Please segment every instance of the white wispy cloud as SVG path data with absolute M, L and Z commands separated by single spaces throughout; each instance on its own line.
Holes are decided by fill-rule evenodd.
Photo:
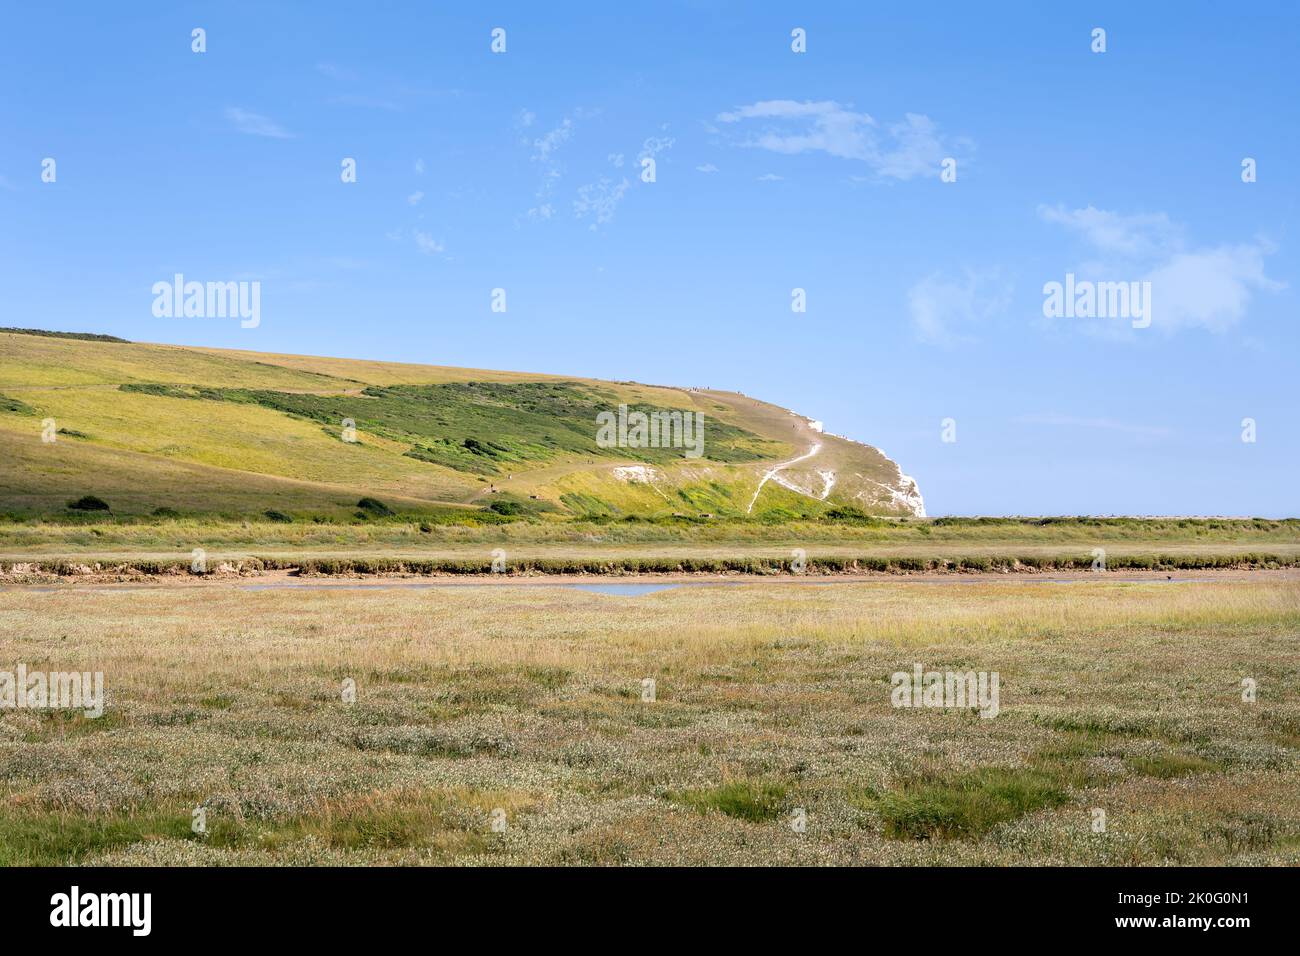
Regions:
M 535 205 L 528 210 L 527 214 L 530 219 L 551 219 L 554 209 L 551 200 L 558 183 L 564 173 L 564 168 L 556 156 L 563 145 L 571 139 L 576 127 L 574 116 L 582 111 L 577 111 L 572 115 L 564 117 L 560 123 L 541 135 L 531 139 L 531 161 L 540 167 L 541 177 L 534 195 Z M 536 121 L 535 114 L 525 111 L 516 119 L 516 125 L 525 129 L 533 126 Z
M 1185 230 L 1163 213 L 1124 214 L 1090 206 L 1080 209 L 1040 205 L 1037 212 L 1043 221 L 1063 226 L 1081 238 L 1092 257 L 1068 269 L 1091 281 L 1151 282 L 1150 326 L 1168 332 L 1197 327 L 1221 334 L 1237 325 L 1244 318 L 1255 293 L 1278 291 L 1286 286 L 1265 273 L 1265 258 L 1276 250 L 1267 239 L 1194 248 L 1185 238 Z
M 672 148 L 675 143 L 675 138 L 671 137 L 661 137 L 653 136 L 645 139 L 641 149 L 638 153 L 638 160 L 649 157 L 653 157 Z
M 711 174 L 719 172 L 719 168 L 711 163 L 706 163 L 701 165 L 696 166 L 695 169 L 699 172 L 707 174 Z
M 1278 291 L 1285 287 L 1284 283 L 1269 278 L 1264 272 L 1264 257 L 1274 251 L 1273 245 L 1261 240 L 1254 243 L 1222 246 L 1177 254 L 1150 272 L 1146 277 L 1152 284 L 1152 325 L 1169 331 L 1182 327 L 1202 327 L 1215 332 L 1225 331 L 1239 323 L 1245 315 L 1254 291 Z
M 416 174 L 422 175 L 426 170 L 425 161 L 421 158 L 417 158 L 414 164 L 414 170 Z
M 1113 211 L 1097 209 L 1090 205 L 1086 208 L 1070 210 L 1061 204 L 1054 206 L 1040 204 L 1037 211 L 1043 221 L 1061 225 L 1081 236 L 1098 251 L 1136 257 L 1164 254 L 1181 244 L 1182 232 L 1164 213 L 1124 215 Z
M 964 139 L 945 144 L 935 122 L 923 114 L 907 113 L 902 120 L 882 126 L 871 116 L 832 100 L 800 101 L 786 99 L 760 101 L 718 114 L 715 120 L 728 125 L 763 126 L 762 130 L 741 141 L 739 145 L 790 155 L 812 152 L 823 152 L 831 156 L 866 163 L 879 177 L 903 180 L 939 174 L 941 160 L 969 144 Z
M 596 182 L 579 187 L 578 198 L 573 202 L 575 215 L 579 219 L 590 217 L 594 220 L 589 227 L 594 229 L 613 220 L 615 212 L 630 186 L 630 182 L 625 177 L 616 183 L 609 179 L 603 177 Z
M 430 234 L 418 230 L 414 230 L 414 238 L 416 243 L 421 252 L 430 255 L 435 255 L 444 252 L 446 247 L 444 242 L 437 240 Z
M 907 113 L 903 120 L 889 125 L 887 138 L 873 164 L 880 175 L 902 180 L 937 175 L 947 152 L 941 140 L 936 124 L 927 115 Z
M 755 177 L 755 181 L 762 182 L 771 182 L 782 181 L 784 177 L 771 173 L 765 173 L 765 174 Z
M 227 107 L 225 111 L 226 118 L 236 130 L 244 134 L 283 139 L 292 138 L 290 134 L 274 121 L 267 117 L 238 107 Z
M 590 229 L 594 230 L 612 221 L 616 211 L 633 184 L 643 182 L 638 176 L 634 181 L 623 177 L 617 181 L 604 176 L 597 180 L 580 187 L 573 205 L 575 216 L 580 219 L 591 217 Z M 636 155 L 638 164 L 648 158 L 654 158 L 671 149 L 675 143 L 675 137 L 651 136 L 644 139 Z M 609 153 L 607 159 L 617 168 L 622 168 L 626 160 L 625 153 Z
M 575 126 L 572 117 L 565 117 L 558 125 L 539 137 L 533 139 L 533 160 L 544 163 L 552 161 L 555 154 L 563 144 L 572 137 Z
M 418 190 L 407 197 L 407 202 L 412 206 L 418 205 L 423 199 L 425 195 L 423 191 L 418 191 Z
M 530 148 L 530 160 L 540 170 L 540 181 L 534 193 L 534 203 L 526 212 L 527 219 L 535 221 L 552 220 L 563 205 L 559 192 L 561 180 L 567 175 L 567 148 L 581 122 L 599 116 L 600 111 L 576 107 L 559 121 L 544 132 L 532 132 L 538 124 L 536 114 L 524 109 L 515 116 L 514 127 L 521 133 L 520 142 Z M 578 187 L 571 206 L 576 219 L 589 221 L 589 228 L 594 230 L 612 221 L 618 208 L 633 187 L 642 180 L 629 178 L 620 173 L 607 174 L 609 166 L 621 171 L 629 165 L 631 155 L 635 155 L 638 163 L 660 155 L 673 148 L 676 139 L 665 134 L 645 137 L 636 152 L 604 150 L 605 173 L 597 173 L 594 179 Z M 559 157 L 563 151 L 566 156 L 565 163 Z M 667 130 L 667 124 L 663 124 L 660 130 Z
M 915 333 L 919 341 L 945 347 L 952 347 L 977 340 L 975 332 L 984 327 L 1010 304 L 1010 286 L 1001 279 L 997 270 L 981 271 L 967 270 L 960 278 L 954 278 L 935 272 L 913 285 L 908 294 L 908 307 Z

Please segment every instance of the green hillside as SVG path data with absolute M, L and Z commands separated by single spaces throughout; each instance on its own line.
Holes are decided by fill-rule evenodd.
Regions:
M 164 512 L 237 518 L 275 511 L 290 520 L 333 520 L 354 514 L 360 498 L 373 497 L 402 512 L 543 516 L 553 521 L 576 516 L 711 516 L 782 520 L 847 506 L 872 514 L 916 514 L 908 480 L 876 449 L 816 432 L 809 421 L 784 409 L 731 393 L 521 373 L 129 343 L 106 336 L 4 330 L 0 332 L 0 515 L 76 518 L 70 503 L 90 495 L 123 517 Z M 701 413 L 706 423 L 701 457 L 680 447 L 600 447 L 596 417 L 623 405 L 631 412 Z

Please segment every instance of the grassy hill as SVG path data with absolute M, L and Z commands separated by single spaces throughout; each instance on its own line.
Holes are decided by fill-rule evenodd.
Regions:
M 333 522 L 353 515 L 361 498 L 379 498 L 388 508 L 431 518 L 477 520 L 532 514 L 542 518 L 716 516 L 778 523 L 847 508 L 879 515 L 919 514 L 919 495 L 897 466 L 874 448 L 821 433 L 796 413 L 737 394 L 537 374 L 132 343 L 104 336 L 0 330 L 0 513 L 20 518 L 77 517 L 67 504 L 92 495 L 121 517 L 168 513 L 239 518 L 274 512 L 292 520 Z M 624 404 L 631 410 L 701 412 L 706 420 L 702 458 L 687 457 L 681 448 L 599 448 L 596 416 Z

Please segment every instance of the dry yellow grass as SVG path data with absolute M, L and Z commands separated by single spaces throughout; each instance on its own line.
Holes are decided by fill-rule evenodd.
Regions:
M 247 590 L 232 582 L 143 590 L 65 588 L 0 591 L 0 667 L 103 670 L 110 705 L 100 721 L 0 710 L 0 861 L 214 863 L 1290 863 L 1300 862 L 1300 687 L 1300 597 L 1293 579 L 1263 577 L 1210 583 L 876 583 L 687 587 L 630 598 L 545 587 Z M 1001 714 L 987 721 L 968 711 L 892 708 L 889 675 L 912 667 L 999 672 Z M 211 829 L 205 838 L 189 833 L 189 809 L 205 805 Z M 1092 808 L 1108 810 L 1107 833 L 1090 831 Z M 1258 681 L 1258 702 L 1242 702 L 1242 677 Z M 806 833 L 788 825 L 797 808 L 807 811 Z M 641 701 L 645 677 L 656 680 L 656 701 Z M 509 826 L 493 833 L 490 814 L 499 807 Z M 356 703 L 343 703 L 340 688 L 354 680 Z

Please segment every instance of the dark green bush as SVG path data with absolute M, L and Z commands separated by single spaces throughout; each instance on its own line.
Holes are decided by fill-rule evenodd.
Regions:
M 67 508 L 71 510 L 84 511 L 111 511 L 109 504 L 102 499 L 92 495 L 86 495 L 78 499 L 67 504 Z

